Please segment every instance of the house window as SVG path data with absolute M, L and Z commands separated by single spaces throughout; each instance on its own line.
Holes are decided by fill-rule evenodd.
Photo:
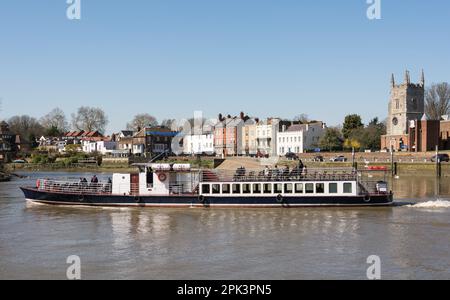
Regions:
M 345 192 L 343 193 L 352 193 L 352 184 L 350 183 L 344 183 L 343 187 L 344 187 L 343 191 Z
M 395 105 L 396 109 L 399 109 L 400 108 L 399 99 L 396 99 L 395 101 Z
M 338 191 L 337 183 L 329 183 L 329 193 L 337 193 Z

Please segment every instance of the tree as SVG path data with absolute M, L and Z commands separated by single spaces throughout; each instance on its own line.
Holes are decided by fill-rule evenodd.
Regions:
M 127 129 L 132 130 L 136 130 L 136 131 L 145 127 L 148 126 L 152 127 L 153 126 L 157 126 L 158 124 L 157 119 L 153 116 L 147 113 L 143 113 L 135 116 L 131 122 L 127 124 Z
M 177 121 L 174 119 L 166 119 L 162 121 L 161 124 L 162 127 L 165 127 L 175 131 L 176 129 L 177 131 Z
M 98 131 L 104 133 L 108 123 L 108 119 L 105 113 L 102 109 L 98 108 L 87 107 L 81 106 L 78 110 L 76 114 L 72 114 L 72 124 L 73 128 L 77 130 L 92 131 Z
M 343 124 L 342 133 L 344 138 L 347 139 L 350 137 L 352 131 L 356 129 L 358 129 L 364 127 L 360 116 L 356 114 L 351 114 L 353 115 L 347 115 Z
M 45 128 L 47 135 L 52 136 L 58 136 L 63 133 L 67 131 L 69 126 L 65 115 L 63 111 L 59 108 L 55 108 L 50 112 L 48 114 L 41 118 L 40 122 L 43 127 Z
M 33 147 L 36 137 L 39 137 L 44 134 L 45 130 L 36 119 L 27 115 L 23 115 L 21 116 L 15 116 L 11 117 L 8 121 L 9 127 L 11 132 L 17 135 L 20 135 L 21 140 L 26 143 L 30 143 Z
M 366 127 L 362 127 L 352 130 L 351 133 L 344 143 L 344 147 L 348 149 L 354 148 L 357 150 L 363 149 L 362 150 L 368 149 L 373 150 L 379 150 L 381 146 L 381 135 L 386 134 L 386 127 L 384 123 L 380 123 L 377 118 L 373 118 Z
M 445 82 L 444 83 L 434 84 L 429 88 L 427 89 L 425 97 L 426 99 L 425 111 L 429 119 L 436 120 L 440 120 L 443 115 L 449 114 L 450 110 L 450 85 Z
M 308 115 L 303 113 L 294 117 L 294 121 L 298 121 L 302 123 L 303 124 L 308 123 L 310 120 Z
M 343 144 L 343 140 L 341 134 L 341 132 L 336 128 L 330 127 L 326 129 L 324 134 L 320 139 L 318 144 L 321 149 L 325 149 L 331 151 L 333 151 L 342 150 Z

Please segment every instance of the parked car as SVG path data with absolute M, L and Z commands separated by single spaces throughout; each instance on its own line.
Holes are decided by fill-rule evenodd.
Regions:
M 292 152 L 287 152 L 289 153 L 286 153 L 285 157 L 290 160 L 298 160 L 298 158 L 297 154 L 296 154 Z
M 12 161 L 13 163 L 18 164 L 23 164 L 28 163 L 24 160 L 22 159 L 19 159 Z
M 330 161 L 335 162 L 346 162 L 347 160 L 347 158 L 345 156 L 341 155 L 339 156 L 337 156 L 330 159 Z
M 447 154 L 439 154 L 436 156 L 435 154 L 431 159 L 432 162 L 436 162 L 437 157 L 438 158 L 440 162 L 449 162 L 450 160 L 449 155 Z
M 322 162 L 324 161 L 324 157 L 320 155 L 315 156 L 312 160 L 314 162 Z
M 258 151 L 256 155 L 257 158 L 269 158 L 269 154 L 264 154 L 259 151 Z

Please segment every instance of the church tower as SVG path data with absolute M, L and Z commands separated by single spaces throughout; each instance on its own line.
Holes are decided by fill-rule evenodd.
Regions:
M 403 83 L 399 84 L 396 84 L 393 73 L 391 79 L 391 91 L 388 111 L 387 128 L 387 136 L 400 136 L 408 134 L 411 121 L 416 121 L 421 119 L 425 111 L 425 79 L 423 69 L 422 71 L 420 81 L 418 84 L 411 83 L 411 80 L 409 71 L 405 72 Z

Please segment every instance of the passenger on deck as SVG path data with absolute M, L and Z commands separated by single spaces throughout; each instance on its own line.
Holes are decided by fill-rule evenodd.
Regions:
M 287 179 L 289 177 L 290 171 L 289 166 L 286 166 L 283 171 L 283 179 Z
M 80 178 L 80 184 L 79 182 L 80 188 L 81 188 L 83 189 L 87 187 L 88 183 L 88 182 L 86 178 Z
M 277 165 L 276 164 L 273 171 L 273 175 L 276 180 L 278 180 L 280 175 L 280 170 L 279 170 Z
M 98 183 L 98 179 L 96 175 L 94 175 L 91 179 L 91 183 Z
M 270 172 L 270 170 L 268 166 L 265 166 L 264 172 L 264 176 L 267 177 L 269 176 Z

